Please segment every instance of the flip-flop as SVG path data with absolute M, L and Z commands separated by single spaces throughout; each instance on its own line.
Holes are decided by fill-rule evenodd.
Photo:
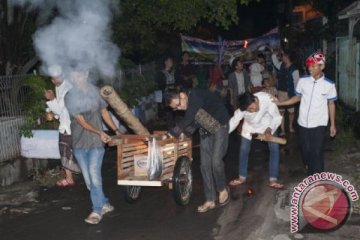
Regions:
M 243 184 L 244 182 L 245 184 L 245 180 L 239 179 L 241 178 L 237 178 L 232 180 L 229 182 L 230 187 L 231 186 L 238 186 Z
M 271 182 L 270 182 L 268 186 L 271 188 L 276 189 L 283 189 L 284 187 L 284 185 L 279 183 L 275 181 Z
M 84 220 L 84 221 L 90 224 L 97 224 L 101 221 L 102 217 L 100 214 L 93 212 L 85 219 Z
M 224 206 L 228 204 L 230 201 L 230 191 L 229 187 L 226 187 L 227 194 L 227 198 L 222 202 L 221 203 L 219 198 L 219 204 L 220 206 Z
M 62 179 L 58 181 L 57 180 L 56 185 L 59 187 L 69 187 L 74 185 L 76 183 L 72 182 L 71 182 L 66 179 Z
M 207 202 L 205 203 L 202 205 L 201 205 L 197 208 L 197 212 L 202 213 L 204 213 L 215 208 L 215 204 L 214 202 L 211 204 L 207 204 Z

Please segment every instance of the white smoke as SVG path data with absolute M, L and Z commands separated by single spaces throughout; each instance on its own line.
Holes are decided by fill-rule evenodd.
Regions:
M 43 63 L 42 68 L 45 73 L 49 66 L 56 65 L 60 65 L 63 69 L 65 76 L 69 76 L 72 71 L 77 70 L 97 72 L 106 79 L 110 79 L 116 77 L 116 68 L 120 52 L 119 48 L 111 42 L 111 22 L 116 6 L 116 2 L 111 0 L 12 0 L 9 2 L 22 6 L 31 5 L 32 8 L 37 8 L 40 14 L 50 15 L 47 13 L 51 12 L 54 16 L 50 23 L 39 28 L 33 36 L 34 46 L 37 53 Z

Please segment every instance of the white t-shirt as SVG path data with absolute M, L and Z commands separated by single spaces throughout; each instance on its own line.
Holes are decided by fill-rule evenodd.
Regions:
M 264 133 L 266 129 L 270 127 L 273 135 L 281 123 L 282 119 L 277 106 L 273 101 L 271 96 L 267 93 L 261 92 L 253 94 L 258 98 L 259 102 L 259 111 L 252 113 L 245 111 L 241 111 L 238 109 L 234 112 L 234 116 L 230 119 L 229 124 L 229 133 L 233 131 L 238 125 L 243 118 L 244 122 L 242 128 L 241 136 L 247 139 L 252 140 L 252 133 Z
M 328 101 L 334 101 L 337 99 L 337 95 L 336 88 L 334 82 L 323 76 L 317 80 L 310 76 L 307 76 L 300 79 L 296 87 L 296 95 L 301 96 L 300 107 L 299 111 L 298 124 L 303 127 L 308 128 L 312 128 L 320 126 L 327 126 L 329 117 L 328 106 Z
M 262 86 L 262 79 L 263 81 L 262 73 L 264 70 L 264 66 L 256 62 L 252 64 L 251 64 L 249 68 L 250 70 L 250 79 L 253 86 L 256 87 Z

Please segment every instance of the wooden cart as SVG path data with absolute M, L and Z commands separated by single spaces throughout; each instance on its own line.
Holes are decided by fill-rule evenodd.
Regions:
M 141 191 L 141 187 L 147 186 L 158 187 L 166 185 L 173 190 L 174 200 L 180 205 L 186 205 L 189 203 L 192 191 L 192 171 L 191 167 L 192 157 L 192 142 L 191 138 L 186 137 L 180 140 L 168 136 L 162 131 L 156 131 L 151 135 L 144 136 L 138 135 L 123 135 L 118 137 L 114 137 L 109 144 L 111 146 L 117 146 L 118 185 L 124 186 L 126 200 L 131 203 L 136 201 L 139 197 Z M 159 179 L 150 181 L 147 175 L 147 171 L 144 172 L 144 167 L 148 160 L 148 143 L 152 138 L 156 139 L 163 157 L 162 169 L 162 173 Z

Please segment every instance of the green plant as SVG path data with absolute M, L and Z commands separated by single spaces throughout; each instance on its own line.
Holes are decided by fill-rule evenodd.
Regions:
M 45 187 L 51 187 L 55 186 L 56 182 L 61 179 L 65 177 L 64 172 L 61 168 L 57 166 L 56 168 L 52 169 L 39 168 L 35 168 L 29 173 L 29 177 L 40 186 Z
M 44 93 L 45 89 L 53 89 L 54 87 L 50 80 L 44 76 L 36 75 L 30 75 L 20 80 L 17 88 L 24 92 L 24 98 L 22 104 L 22 108 L 24 113 L 25 119 L 25 123 L 20 129 L 20 134 L 26 137 L 32 137 L 32 129 L 56 129 L 58 125 L 57 121 L 47 122 L 45 119 L 46 101 L 44 97 Z
M 143 75 L 139 75 L 133 78 L 126 79 L 120 91 L 120 96 L 123 100 L 128 106 L 130 108 L 131 108 L 137 105 L 141 97 L 143 97 L 147 96 L 152 93 L 155 89 L 155 82 L 149 78 L 145 78 Z

